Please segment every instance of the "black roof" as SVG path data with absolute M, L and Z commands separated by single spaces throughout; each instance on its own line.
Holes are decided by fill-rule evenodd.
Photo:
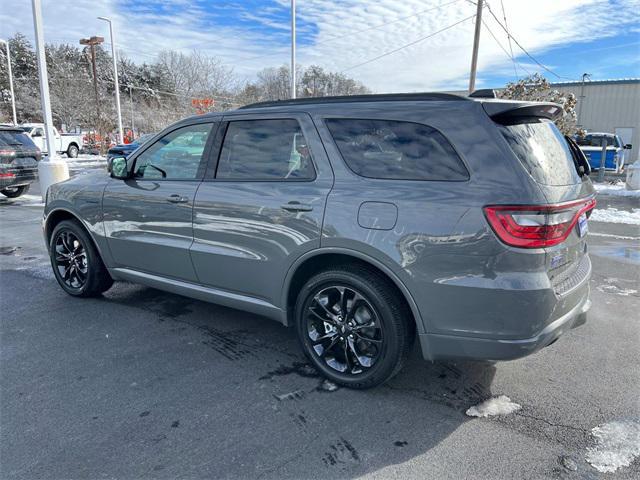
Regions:
M 330 104 L 335 103 L 385 102 L 414 101 L 467 101 L 467 98 L 452 94 L 442 93 L 399 93 L 397 94 L 375 94 L 344 96 L 337 96 L 315 97 L 269 101 L 255 103 L 239 107 L 241 109 L 272 107 L 302 105 Z

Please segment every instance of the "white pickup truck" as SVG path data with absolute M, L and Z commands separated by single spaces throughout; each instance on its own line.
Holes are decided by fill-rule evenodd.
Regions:
M 76 158 L 83 143 L 82 135 L 70 134 L 60 134 L 54 126 L 53 128 L 55 137 L 54 142 L 57 153 L 66 153 L 69 158 Z M 28 123 L 19 126 L 25 132 L 40 149 L 43 154 L 48 153 L 44 124 L 40 123 Z

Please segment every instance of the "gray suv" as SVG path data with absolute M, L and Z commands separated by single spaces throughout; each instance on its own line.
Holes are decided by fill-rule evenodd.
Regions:
M 87 174 L 52 186 L 47 193 L 43 230 L 57 281 L 66 292 L 79 298 L 101 294 L 116 280 L 124 280 L 263 315 L 296 329 L 302 351 L 324 376 L 344 386 L 367 389 L 396 375 L 417 337 L 425 360 L 455 358 L 504 360 L 526 356 L 552 343 L 563 333 L 587 320 L 591 266 L 586 245 L 587 218 L 596 203 L 585 160 L 551 122 L 562 111 L 558 105 L 433 94 L 400 94 L 293 100 L 256 104 L 229 112 L 190 117 L 169 127 L 128 157 L 112 158 L 109 173 Z

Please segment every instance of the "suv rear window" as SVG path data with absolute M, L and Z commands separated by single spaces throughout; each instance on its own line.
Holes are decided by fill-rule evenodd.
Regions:
M 35 144 L 33 142 L 30 137 L 21 132 L 17 131 L 5 130 L 0 130 L 0 146 L 20 146 L 31 147 L 35 148 Z
M 338 148 L 348 167 L 357 174 L 364 177 L 380 179 L 448 181 L 468 181 L 469 174 L 462 161 L 449 142 L 441 133 L 429 126 L 411 122 L 365 119 L 327 119 L 326 124 Z
M 580 183 L 581 179 L 576 169 L 572 154 L 562 134 L 550 120 L 537 119 L 529 123 L 522 123 L 510 125 L 500 125 L 499 127 L 504 137 L 515 154 L 529 174 L 539 183 L 547 185 L 567 185 Z

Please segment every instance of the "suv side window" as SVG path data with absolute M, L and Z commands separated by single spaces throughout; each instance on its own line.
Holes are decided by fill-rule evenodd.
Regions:
M 212 123 L 206 123 L 187 126 L 174 130 L 159 139 L 136 158 L 134 177 L 139 179 L 194 180 L 201 177 L 201 169 L 202 159 L 206 144 L 212 127 Z
M 438 130 L 423 124 L 401 121 L 365 119 L 327 119 L 326 124 L 347 166 L 355 173 L 364 177 L 380 179 L 448 181 L 465 181 L 469 179 L 469 174 L 464 164 L 447 139 Z
M 255 181 L 311 180 L 316 177 L 308 145 L 298 121 L 294 119 L 266 119 L 264 120 L 246 120 L 230 121 L 224 139 L 216 173 L 216 179 L 227 179 Z

